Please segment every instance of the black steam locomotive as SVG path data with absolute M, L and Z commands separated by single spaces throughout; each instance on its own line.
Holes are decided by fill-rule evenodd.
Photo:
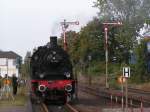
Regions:
M 57 37 L 53 37 L 50 37 L 50 41 L 47 45 L 38 47 L 38 48 L 33 54 L 31 58 L 31 64 L 30 62 L 31 72 L 31 86 L 32 92 L 31 97 L 31 101 L 36 101 L 38 100 L 46 102 L 57 103 L 65 104 L 67 102 L 73 99 L 75 95 L 75 86 L 76 86 L 73 74 L 72 67 L 69 56 L 66 51 L 64 51 L 61 47 L 57 45 Z

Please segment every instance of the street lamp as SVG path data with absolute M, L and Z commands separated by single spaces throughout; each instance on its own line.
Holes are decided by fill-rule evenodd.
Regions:
M 105 35 L 105 58 L 106 68 L 106 72 L 105 70 L 106 78 L 105 76 L 106 80 L 105 78 L 106 83 L 105 81 L 106 86 L 105 84 L 106 88 L 109 88 L 108 81 L 108 27 L 111 26 L 121 26 L 122 24 L 123 23 L 118 21 L 116 22 L 105 22 L 103 23 L 104 27 Z

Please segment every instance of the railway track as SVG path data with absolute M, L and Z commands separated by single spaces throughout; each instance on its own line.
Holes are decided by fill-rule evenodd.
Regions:
M 150 96 L 150 91 L 147 90 L 141 90 L 141 89 L 134 88 L 130 86 L 130 87 L 128 87 L 128 91 L 132 93 L 138 93 L 143 95 L 149 95 Z M 96 85 L 94 85 L 94 87 L 92 87 L 92 89 L 105 89 L 105 87 L 102 87 L 100 85 L 96 84 Z M 82 84 L 81 82 L 80 87 L 81 85 L 85 85 L 84 83 Z M 112 90 L 116 90 L 117 89 L 111 88 Z M 91 87 L 88 87 L 91 88 Z M 85 86 L 84 87 L 85 87 Z M 87 87 L 87 86 L 86 86 Z
M 41 107 L 43 111 L 44 112 L 49 112 L 49 110 L 45 104 L 43 103 L 42 102 Z
M 116 90 L 111 90 L 111 93 L 109 89 L 101 88 L 103 89 L 93 88 L 86 86 L 81 85 L 80 84 L 79 89 L 82 91 L 89 94 L 99 97 L 103 97 L 107 99 L 110 104 L 111 100 L 110 102 L 111 98 L 110 94 L 111 96 L 112 94 L 112 100 L 115 106 L 118 103 L 119 104 L 121 104 L 121 100 L 122 96 L 121 96 L 120 92 L 116 92 Z M 78 110 L 71 105 L 69 104 L 67 104 L 63 106 L 58 106 L 50 105 L 48 106 L 44 104 L 40 104 L 38 108 L 40 109 L 36 109 L 39 111 L 33 111 L 36 112 L 79 112 Z M 131 92 L 132 90 L 132 95 L 134 94 L 134 96 L 130 96 L 131 94 L 129 96 L 129 98 L 128 100 L 130 108 L 131 106 L 134 107 L 139 108 L 141 104 L 140 101 L 140 97 L 142 95 L 145 93 L 148 97 L 149 95 L 148 91 L 143 91 L 136 89 L 134 89 L 130 88 L 129 91 Z M 143 97 L 143 102 L 144 108 L 146 104 L 147 106 L 145 107 L 150 107 L 150 99 L 145 100 L 147 99 Z M 132 104 L 130 104 L 131 100 L 132 97 Z M 140 96 L 138 96 L 136 95 L 139 94 Z M 123 96 L 124 98 L 125 101 L 125 96 Z M 116 102 L 116 97 L 117 99 L 117 103 Z
M 149 95 L 150 97 L 150 91 L 147 91 L 143 90 L 130 87 L 128 87 L 128 91 L 131 92 L 135 93 L 139 93 L 143 95 Z
M 49 112 L 49 111 L 46 105 L 42 103 L 37 103 L 39 104 L 32 104 L 32 112 Z
M 69 104 L 66 104 L 65 107 L 68 111 L 69 112 L 79 112 L 79 111 Z
M 113 89 L 109 90 L 104 88 L 93 88 L 86 86 L 81 85 L 79 86 L 80 90 L 83 90 L 81 91 L 86 92 L 93 95 L 100 97 L 104 97 L 105 98 L 114 100 L 116 103 L 116 99 L 120 104 L 122 97 L 122 93 L 120 91 Z M 147 107 L 150 107 L 150 92 L 148 91 L 144 91 L 137 89 L 129 88 L 129 94 L 128 99 L 130 103 L 132 100 L 132 104 L 129 105 L 132 105 L 134 107 L 138 107 L 142 104 L 141 103 L 142 100 L 143 105 Z M 123 97 L 125 100 L 125 96 L 123 93 Z
M 34 105 L 34 109 L 33 112 L 80 112 L 78 110 L 74 108 L 71 104 L 67 104 L 63 106 L 49 105 L 43 104 L 45 103 L 41 103 L 37 105 Z

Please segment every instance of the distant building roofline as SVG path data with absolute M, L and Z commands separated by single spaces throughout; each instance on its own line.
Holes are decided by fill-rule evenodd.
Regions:
M 0 51 L 0 58 L 6 58 L 10 59 L 23 58 L 21 56 L 16 53 L 12 51 Z

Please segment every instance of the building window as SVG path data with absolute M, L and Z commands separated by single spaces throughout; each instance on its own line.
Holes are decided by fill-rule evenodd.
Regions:
M 13 65 L 16 66 L 16 59 L 13 60 Z

